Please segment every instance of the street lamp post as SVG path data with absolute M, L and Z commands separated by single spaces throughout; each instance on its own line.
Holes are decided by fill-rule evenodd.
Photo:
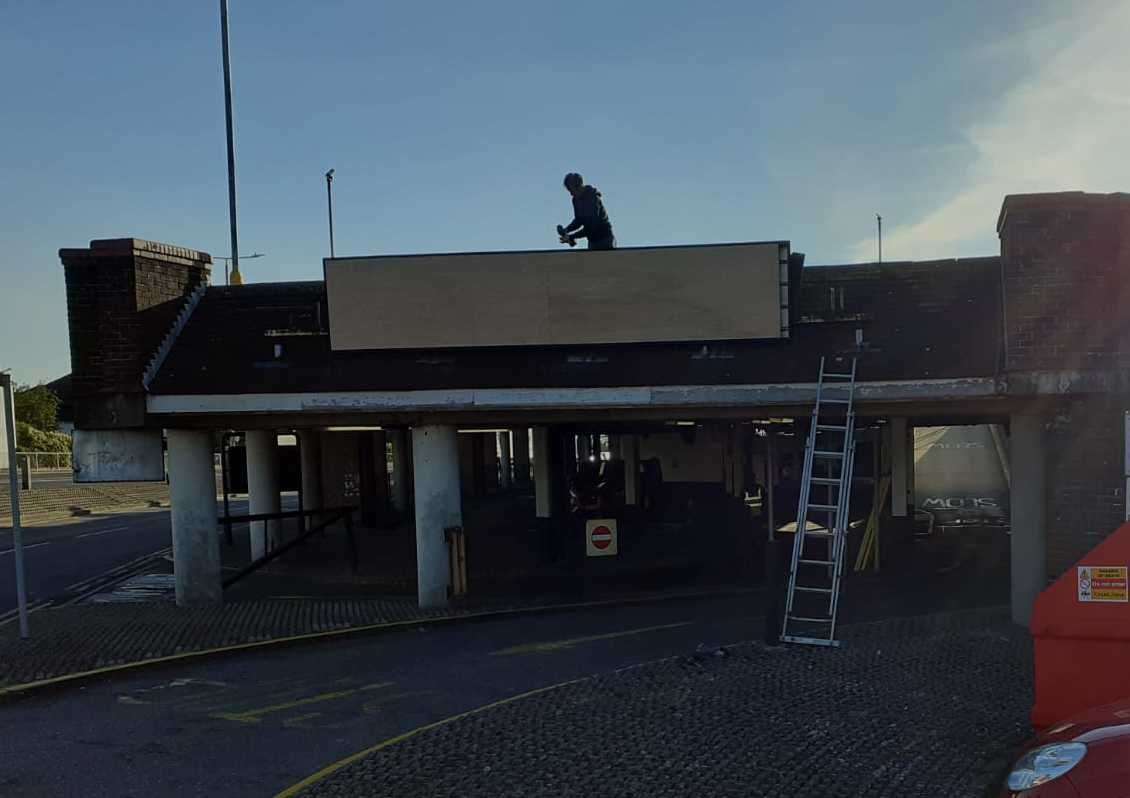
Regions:
M 332 183 L 335 170 L 331 168 L 325 175 L 327 188 L 328 215 L 329 229 L 330 257 L 334 258 L 334 242 L 333 219 Z
M 229 279 L 229 266 L 233 259 L 231 256 L 214 256 L 218 259 L 224 261 L 225 275 L 225 285 L 230 284 Z M 243 260 L 254 259 L 264 257 L 264 253 L 260 253 L 256 252 L 249 255 L 243 256 Z
M 235 163 L 231 83 L 229 49 L 228 0 L 220 0 L 223 72 L 224 82 L 228 179 L 229 213 L 231 248 L 231 282 L 237 285 L 242 285 L 242 276 L 239 270 L 238 237 L 237 230 Z
M 27 599 L 24 569 L 24 553 L 21 524 L 18 468 L 16 449 L 16 433 L 14 401 L 14 392 L 10 374 L 0 371 L 0 391 L 4 401 L 4 420 L 8 443 L 8 464 L 12 536 L 20 637 L 25 639 L 29 637 Z

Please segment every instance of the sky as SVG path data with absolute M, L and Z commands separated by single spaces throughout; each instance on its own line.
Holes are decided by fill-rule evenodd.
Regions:
M 874 260 L 876 213 L 883 214 L 885 261 L 995 254 L 995 220 L 1005 194 L 1033 191 L 1130 189 L 1130 95 L 1124 88 L 1130 69 L 1130 4 L 1102 0 L 911 3 L 891 1 L 763 3 L 752 0 L 545 3 L 537 0 L 478 0 L 473 3 L 352 0 L 230 0 L 240 250 L 265 256 L 242 264 L 247 282 L 318 279 L 328 247 L 324 172 L 334 167 L 335 245 L 338 256 L 558 247 L 553 227 L 572 217 L 562 175 L 577 170 L 602 191 L 621 246 L 788 239 L 813 265 Z M 49 380 L 69 372 L 64 279 L 56 251 L 101 238 L 140 237 L 228 255 L 228 214 L 218 2 L 0 0 L 0 364 L 23 383 Z

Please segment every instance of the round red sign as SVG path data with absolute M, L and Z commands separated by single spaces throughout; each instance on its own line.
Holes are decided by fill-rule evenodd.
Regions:
M 608 527 L 603 525 L 600 525 L 593 528 L 590 537 L 593 546 L 598 549 L 603 550 L 609 547 L 612 541 L 612 533 Z

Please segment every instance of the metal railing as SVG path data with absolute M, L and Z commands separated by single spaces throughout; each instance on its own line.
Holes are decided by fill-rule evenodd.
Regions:
M 294 538 L 271 550 L 264 556 L 253 561 L 223 581 L 222 586 L 226 588 L 320 532 L 324 533 L 327 528 L 338 521 L 344 521 L 352 569 L 356 572 L 358 565 L 356 542 L 353 531 L 352 515 L 358 508 L 354 506 L 338 507 L 233 516 L 227 515 L 218 517 L 218 522 L 224 525 L 227 530 L 228 540 L 231 544 L 231 525 L 235 523 L 281 520 L 291 518 L 301 519 L 306 517 L 317 516 L 321 517 L 318 522 Z
M 49 470 L 71 470 L 71 452 L 30 452 L 18 451 L 16 455 L 21 469 L 28 468 L 32 471 Z M 0 470 L 7 472 L 7 462 L 0 464 Z

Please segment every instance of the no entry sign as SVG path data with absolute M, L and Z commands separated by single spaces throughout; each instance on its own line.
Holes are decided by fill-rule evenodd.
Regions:
M 618 555 L 618 544 L 617 523 L 616 519 L 588 519 L 586 523 L 585 533 L 586 545 L 586 553 L 588 557 L 613 556 Z

